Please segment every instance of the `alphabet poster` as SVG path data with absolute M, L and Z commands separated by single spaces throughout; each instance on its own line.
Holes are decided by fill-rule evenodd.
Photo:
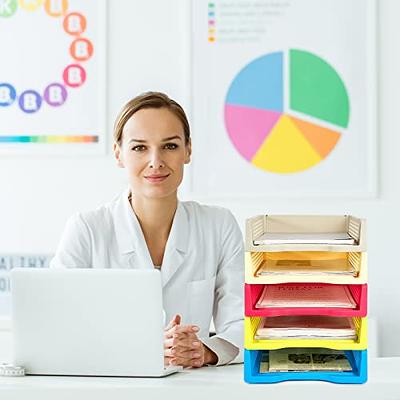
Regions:
M 105 151 L 105 63 L 104 56 L 105 34 L 105 0 L 0 0 L 0 155 L 25 154 L 98 154 Z

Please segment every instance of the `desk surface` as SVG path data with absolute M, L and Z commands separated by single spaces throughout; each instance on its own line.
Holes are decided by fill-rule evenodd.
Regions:
M 200 399 L 204 400 L 217 398 L 230 400 L 237 399 L 243 400 L 248 396 L 279 396 L 279 400 L 288 399 L 294 400 L 305 398 L 309 399 L 322 398 L 326 400 L 352 400 L 356 399 L 367 400 L 400 400 L 400 357 L 394 358 L 370 358 L 369 363 L 369 375 L 368 382 L 362 385 L 346 384 L 336 384 L 325 382 L 307 382 L 295 381 L 270 384 L 266 385 L 246 384 L 243 380 L 243 365 L 235 365 L 220 367 L 209 367 L 193 370 L 188 370 L 163 378 L 141 378 L 59 377 L 29 376 L 20 378 L 0 377 L 0 398 L 5 400 L 38 399 L 44 400 L 85 399 L 107 400 L 134 399 L 155 399 L 160 400 L 175 399 Z

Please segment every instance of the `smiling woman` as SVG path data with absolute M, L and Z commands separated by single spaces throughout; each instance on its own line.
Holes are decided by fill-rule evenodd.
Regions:
M 240 230 L 232 214 L 227 210 L 219 207 L 205 206 L 193 201 L 185 202 L 178 201 L 177 190 L 183 179 L 184 166 L 190 162 L 191 152 L 190 128 L 184 111 L 180 105 L 163 93 L 147 92 L 131 100 L 125 105 L 117 118 L 114 129 L 114 152 L 117 165 L 126 170 L 130 187 L 114 201 L 90 212 L 77 214 L 69 220 L 55 256 L 51 263 L 51 267 L 118 268 L 160 268 L 163 287 L 163 297 L 165 312 L 169 322 L 164 331 L 165 364 L 198 367 L 209 364 L 218 365 L 242 361 L 243 335 L 243 303 L 242 292 L 244 277 L 243 241 Z M 216 335 L 209 338 L 210 318 L 214 319 Z
M 182 180 L 184 164 L 190 163 L 191 143 L 189 133 L 185 134 L 184 127 L 175 110 L 164 107 L 155 108 L 141 108 L 134 112 L 127 120 L 128 114 L 124 109 L 119 120 L 117 120 L 114 150 L 119 166 L 127 169 L 129 180 L 137 195 L 141 194 L 146 197 L 155 198 L 176 197 L 176 191 Z M 122 130 L 118 129 L 121 119 L 127 119 Z M 129 102 L 126 107 L 133 107 Z M 135 200 L 142 197 L 138 195 Z M 141 101 L 140 97 L 137 102 Z

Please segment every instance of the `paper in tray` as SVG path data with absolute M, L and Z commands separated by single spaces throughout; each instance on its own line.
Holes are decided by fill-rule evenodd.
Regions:
M 287 244 L 315 244 L 338 245 L 355 245 L 355 240 L 347 232 L 331 233 L 299 233 L 282 232 L 278 233 L 265 233 L 253 241 L 255 245 Z
M 263 290 L 256 304 L 256 308 L 292 307 L 296 308 L 301 307 L 324 307 L 347 308 L 354 309 L 357 305 L 348 287 L 344 285 L 327 285 L 315 283 L 316 284 L 304 283 L 291 283 L 287 284 L 266 285 Z
M 352 318 L 346 317 L 321 316 L 315 315 L 313 316 L 287 316 L 265 317 L 261 318 L 254 338 L 258 340 L 269 339 L 330 339 L 334 340 L 349 339 L 357 339 L 357 333 Z
M 265 259 L 256 270 L 256 276 L 278 275 L 282 274 L 289 275 L 311 275 L 315 274 L 334 275 L 357 276 L 358 272 L 355 268 L 353 264 L 349 262 L 346 253 L 314 252 L 281 252 L 277 253 L 268 253 Z
M 343 350 L 337 350 L 322 348 L 284 348 L 286 349 L 270 350 L 268 358 L 268 370 L 264 364 L 263 368 L 264 372 L 285 372 L 326 371 L 335 371 L 339 372 L 346 371 L 352 371 L 352 368 Z M 262 370 L 260 362 L 260 374 Z

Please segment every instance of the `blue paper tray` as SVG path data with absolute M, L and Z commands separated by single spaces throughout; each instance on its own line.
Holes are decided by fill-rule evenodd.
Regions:
M 274 383 L 291 380 L 311 380 L 326 381 L 336 383 L 340 383 L 361 384 L 367 382 L 367 350 L 354 350 L 344 351 L 353 369 L 351 372 L 281 372 L 259 373 L 260 358 L 262 352 L 270 352 L 267 350 L 250 350 L 244 349 L 244 380 L 248 383 Z

